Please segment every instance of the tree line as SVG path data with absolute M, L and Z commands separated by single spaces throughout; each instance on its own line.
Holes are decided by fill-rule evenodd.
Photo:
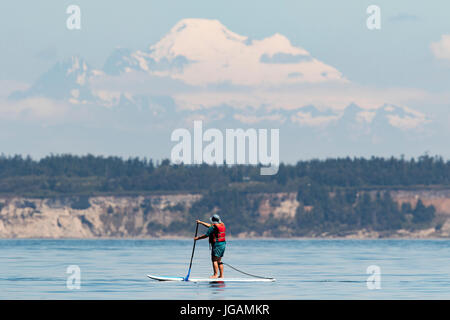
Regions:
M 51 155 L 36 161 L 29 157 L 0 155 L 0 193 L 47 193 L 61 194 L 101 192 L 182 191 L 197 192 L 211 189 L 215 190 L 231 184 L 245 183 L 246 189 L 252 188 L 257 191 L 296 190 L 300 184 L 312 182 L 319 185 L 347 188 L 450 185 L 450 161 L 444 161 L 441 157 L 424 155 L 417 159 L 391 158 L 342 158 L 319 160 L 300 161 L 295 164 L 281 164 L 277 175 L 270 176 L 260 176 L 259 166 L 231 165 L 172 165 L 168 159 L 158 162 L 144 158 L 128 158 L 95 156 L 91 155 L 80 156 L 70 155 Z
M 75 209 L 82 209 L 89 206 L 89 196 L 100 194 L 135 194 L 153 192 L 179 192 L 202 193 L 203 197 L 189 211 L 190 219 L 205 217 L 213 211 L 223 215 L 234 234 L 251 230 L 259 234 L 269 229 L 276 235 L 286 235 L 286 227 L 294 235 L 308 235 L 312 233 L 330 232 L 335 233 L 357 230 L 364 228 L 377 231 L 420 228 L 430 224 L 435 214 L 435 207 L 424 205 L 420 200 L 414 204 L 406 203 L 400 206 L 390 197 L 388 190 L 392 188 L 433 187 L 446 187 L 450 185 L 450 161 L 444 161 L 441 157 L 424 155 L 416 159 L 393 158 L 346 158 L 300 161 L 295 164 L 281 164 L 275 176 L 260 176 L 260 166 L 233 165 L 172 165 L 169 160 L 158 161 L 142 158 L 107 157 L 90 155 L 80 156 L 70 155 L 51 155 L 39 160 L 20 156 L 0 156 L 0 194 L 42 197 L 55 196 L 76 196 L 78 200 L 74 204 Z M 259 199 L 248 194 L 283 192 L 296 192 L 299 205 L 294 220 L 288 224 L 271 216 L 263 224 L 258 218 Z M 178 225 L 168 226 L 167 231 L 179 229 Z

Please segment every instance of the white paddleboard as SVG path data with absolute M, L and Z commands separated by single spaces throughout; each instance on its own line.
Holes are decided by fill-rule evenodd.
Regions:
M 190 278 L 189 277 L 188 282 L 273 282 L 276 280 L 272 278 L 217 278 L 213 279 L 209 278 Z M 173 277 L 161 276 L 147 275 L 149 278 L 160 281 L 184 281 L 184 277 Z

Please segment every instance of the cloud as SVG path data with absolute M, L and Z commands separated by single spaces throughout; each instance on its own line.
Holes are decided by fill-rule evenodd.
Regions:
M 314 127 L 321 126 L 325 126 L 329 124 L 334 121 L 338 121 L 339 117 L 338 115 L 324 116 L 315 116 L 315 117 L 309 112 L 305 113 L 300 111 L 295 114 L 295 115 L 291 117 L 292 122 L 301 124 L 302 125 L 312 126 Z
M 9 99 L 10 94 L 15 91 L 28 89 L 30 86 L 27 84 L 15 81 L 4 80 L 0 80 L 0 119 L 11 120 L 24 120 L 30 122 L 37 122 L 42 121 L 43 124 L 57 122 L 67 117 L 71 108 L 68 102 L 44 97 L 35 97 L 20 99 Z
M 217 107 L 221 105 L 229 105 L 236 109 L 244 109 L 248 107 L 270 111 L 273 110 L 294 110 L 309 105 L 313 105 L 318 108 L 325 108 L 340 111 L 346 108 L 349 104 L 354 103 L 367 110 L 375 109 L 384 104 L 389 103 L 397 105 L 406 105 L 411 101 L 419 99 L 423 100 L 429 95 L 424 91 L 416 89 L 394 88 L 376 88 L 360 86 L 353 84 L 341 85 L 301 85 L 276 87 L 263 89 L 257 88 L 247 88 L 247 90 L 229 91 L 198 90 L 190 92 L 183 92 L 174 94 L 174 100 L 181 109 L 192 110 L 207 109 Z
M 40 97 L 33 98 L 29 98 L 18 100 L 14 100 L 0 99 L 0 118 L 5 119 L 9 119 L 30 121 L 34 122 L 38 121 L 53 122 L 57 122 L 67 116 L 70 109 L 70 107 L 66 102 Z
M 450 60 L 450 34 L 444 34 L 438 42 L 434 42 L 430 45 L 431 49 L 432 52 L 437 59 L 439 59 Z
M 426 101 L 433 95 L 417 89 L 393 88 L 376 88 L 359 86 L 352 84 L 347 85 L 297 86 L 265 90 L 248 89 L 247 91 L 223 91 L 219 92 L 205 91 L 187 92 L 174 95 L 175 102 L 180 109 L 191 112 L 211 114 L 212 110 L 222 110 L 223 106 L 229 106 L 234 119 L 246 124 L 252 124 L 266 122 L 285 124 L 290 123 L 308 127 L 326 127 L 342 120 L 348 124 L 348 121 L 364 126 L 374 124 L 378 124 L 382 121 L 391 126 L 404 130 L 418 129 L 431 121 L 425 114 L 406 107 L 410 101 Z M 358 106 L 352 111 L 348 107 L 352 105 Z M 440 95 L 435 100 L 444 97 Z
M 25 90 L 29 88 L 29 84 L 12 80 L 0 80 L 0 99 L 5 98 L 11 94 L 12 92 Z
M 281 115 L 277 114 L 268 115 L 262 116 L 250 115 L 236 114 L 232 117 L 242 123 L 247 124 L 255 124 L 264 121 L 269 121 L 273 122 L 284 123 L 287 119 Z
M 388 119 L 390 124 L 395 127 L 405 130 L 412 129 L 416 128 L 430 121 L 423 116 L 424 115 L 416 117 L 415 117 L 407 115 L 408 116 L 402 117 L 398 115 L 391 115 L 387 116 Z
M 139 71 L 131 71 L 117 76 L 113 76 L 104 74 L 93 78 L 90 81 L 90 86 L 94 92 L 101 92 L 106 95 L 108 91 L 113 96 L 120 92 L 124 92 L 135 95 L 167 95 L 174 94 L 178 92 L 182 92 L 191 91 L 195 89 L 194 87 L 184 83 L 180 80 L 174 79 L 170 77 L 154 75 Z
M 373 120 L 376 114 L 376 112 L 374 111 L 362 111 L 357 114 L 357 121 L 363 123 L 371 123 Z

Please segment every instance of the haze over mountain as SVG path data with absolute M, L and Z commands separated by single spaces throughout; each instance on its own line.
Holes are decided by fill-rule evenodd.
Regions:
M 344 72 L 316 58 L 306 49 L 292 45 L 287 37 L 277 33 L 264 39 L 254 39 L 232 32 L 218 20 L 198 19 L 182 19 L 159 41 L 141 50 L 116 48 L 102 66 L 93 67 L 80 56 L 73 56 L 58 63 L 37 79 L 29 88 L 10 93 L 8 101 L 12 111 L 23 105 L 44 105 L 51 109 L 40 117 L 45 122 L 44 135 L 52 136 L 65 127 L 54 139 L 55 152 L 70 150 L 69 145 L 78 145 L 74 151 L 114 153 L 114 137 L 120 136 L 122 142 L 131 141 L 124 149 L 130 153 L 160 158 L 170 156 L 170 132 L 179 127 L 191 127 L 194 120 L 203 120 L 208 127 L 225 128 L 253 127 L 268 128 L 280 128 L 281 161 L 292 161 L 302 156 L 367 155 L 380 152 L 384 155 L 405 153 L 418 154 L 427 151 L 415 142 L 429 139 L 433 130 L 430 116 L 409 107 L 407 102 L 417 94 L 408 90 L 388 90 L 360 85 L 347 79 Z M 73 135 L 78 131 L 91 132 L 92 145 L 83 148 Z M 143 151 L 143 140 L 149 143 Z M 57 147 L 66 140 L 64 148 Z M 94 147 L 102 143 L 101 150 Z

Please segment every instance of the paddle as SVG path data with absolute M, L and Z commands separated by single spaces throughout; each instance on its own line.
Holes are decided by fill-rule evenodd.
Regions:
M 191 257 L 188 273 L 186 277 L 185 276 L 184 281 L 188 281 L 190 275 L 192 263 L 195 250 L 196 240 L 194 240 L 194 243 Z M 198 222 L 196 225 L 195 237 L 197 237 L 198 227 Z

